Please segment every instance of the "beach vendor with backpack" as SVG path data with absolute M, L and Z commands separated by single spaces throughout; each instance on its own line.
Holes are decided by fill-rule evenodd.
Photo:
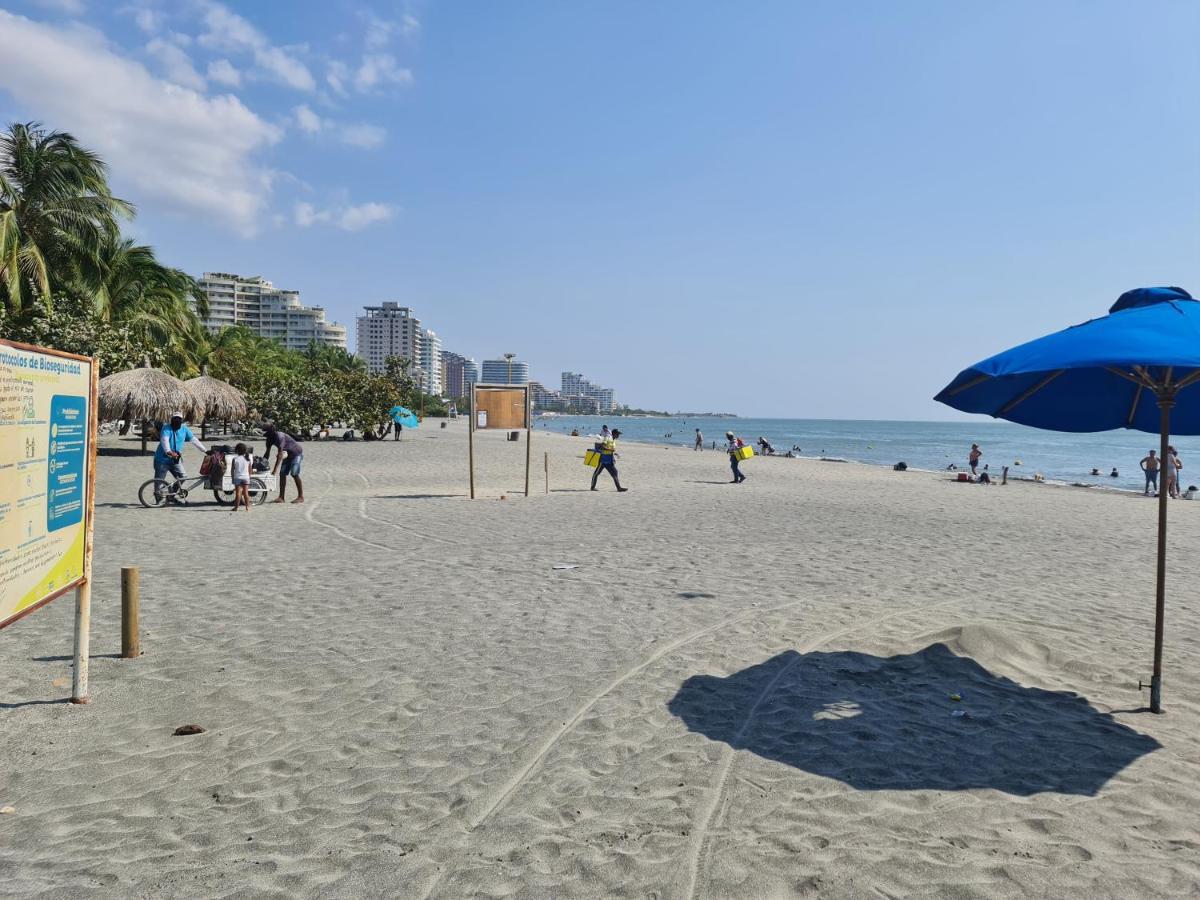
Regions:
M 269 460 L 272 446 L 277 448 L 276 460 L 272 469 L 272 475 L 279 474 L 279 496 L 272 502 L 281 503 L 285 501 L 287 479 L 289 475 L 294 479 L 298 496 L 292 503 L 304 503 L 303 486 L 300 478 L 303 454 L 303 450 L 299 443 L 291 436 L 278 430 L 274 425 L 268 425 L 264 430 L 266 445 L 264 452 L 264 460 Z
M 196 438 L 184 421 L 183 412 L 175 411 L 168 422 L 161 425 L 160 432 L 160 439 L 156 448 L 153 460 L 155 479 L 164 480 L 168 472 L 179 480 L 186 478 L 186 473 L 182 465 L 182 455 L 185 444 L 191 443 L 204 453 L 208 452 L 204 445 Z M 161 486 L 156 486 L 156 499 L 161 501 Z
M 601 471 L 608 471 L 614 482 L 619 493 L 629 490 L 621 486 L 615 464 L 616 448 L 616 441 L 622 433 L 617 429 L 613 429 L 611 434 L 605 435 L 597 445 L 600 456 L 599 464 L 592 477 L 591 490 L 596 492 L 598 479 Z
M 726 432 L 727 444 L 727 452 L 729 455 L 731 470 L 733 475 L 732 483 L 740 483 L 744 481 L 746 477 L 740 470 L 738 452 L 745 446 L 743 441 L 739 438 L 736 438 L 732 432 Z

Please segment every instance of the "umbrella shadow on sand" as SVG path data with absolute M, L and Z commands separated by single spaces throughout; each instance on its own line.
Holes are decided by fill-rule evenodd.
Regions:
M 725 678 L 700 674 L 686 680 L 668 707 L 691 730 L 741 750 L 864 790 L 961 790 L 989 788 L 1020 796 L 1049 792 L 1093 796 L 1123 768 L 1162 745 L 1096 710 L 1080 695 L 1028 687 L 989 671 L 938 642 L 914 653 L 885 657 L 850 651 L 799 653 L 790 650 Z

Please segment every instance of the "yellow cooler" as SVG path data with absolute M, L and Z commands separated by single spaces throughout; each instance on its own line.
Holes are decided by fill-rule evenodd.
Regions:
M 755 455 L 752 447 L 748 445 L 735 449 L 734 454 L 737 459 L 741 461 L 747 460 Z
M 586 450 L 584 459 L 585 465 L 594 468 L 598 468 L 600 464 L 601 454 L 594 449 Z

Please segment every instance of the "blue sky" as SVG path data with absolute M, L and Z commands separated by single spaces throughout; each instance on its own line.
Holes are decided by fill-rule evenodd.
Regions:
M 452 349 L 479 358 L 515 351 L 552 387 L 563 369 L 580 370 L 636 405 L 781 416 L 951 418 L 929 398 L 962 368 L 1006 346 L 1102 313 L 1121 291 L 1144 284 L 1179 284 L 1200 294 L 1199 4 L 1192 2 L 835 3 L 557 2 L 309 2 L 0 0 L 0 115 L 74 132 L 109 160 L 117 189 L 140 207 L 135 232 L 180 268 L 263 274 L 351 326 L 358 307 L 390 298 L 410 304 Z

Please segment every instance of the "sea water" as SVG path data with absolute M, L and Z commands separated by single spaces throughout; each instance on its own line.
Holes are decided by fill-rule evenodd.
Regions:
M 692 448 L 695 428 L 702 430 L 705 449 L 723 445 L 725 431 L 732 431 L 750 445 L 764 436 L 780 455 L 798 446 L 797 455 L 812 458 L 822 457 L 889 466 L 902 461 L 914 469 L 944 470 L 953 464 L 960 470 L 968 469 L 967 457 L 972 443 L 979 443 L 991 476 L 998 480 L 1004 465 L 1010 466 L 1009 477 L 1031 478 L 1038 472 L 1050 481 L 1142 490 L 1145 482 L 1138 463 L 1152 447 L 1157 451 L 1160 437 L 1142 432 L 1122 430 L 1087 434 L 1076 434 L 1047 431 L 1000 421 L 940 422 L 699 417 L 638 417 L 560 416 L 537 418 L 536 429 L 568 434 L 575 428 L 583 435 L 597 434 L 604 423 L 621 430 L 623 440 Z M 1171 438 L 1184 464 L 1181 485 L 1200 484 L 1200 437 Z M 1100 476 L 1091 476 L 1093 468 L 1100 470 Z M 1109 477 L 1115 467 L 1120 476 Z

